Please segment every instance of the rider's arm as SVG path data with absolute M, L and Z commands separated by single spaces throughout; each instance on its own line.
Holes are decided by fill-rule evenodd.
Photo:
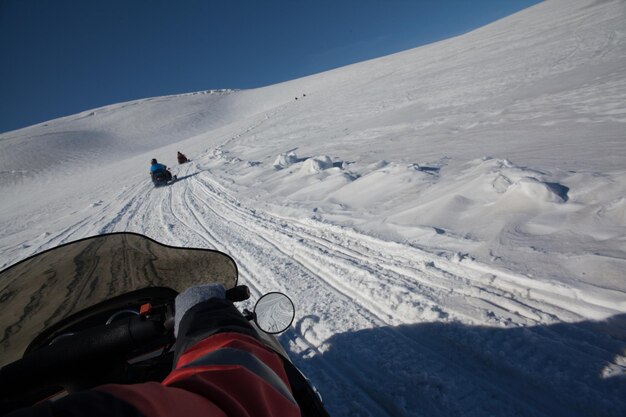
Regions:
M 299 409 L 292 395 L 288 380 L 281 358 L 261 343 L 256 332 L 229 300 L 213 298 L 194 305 L 185 312 L 177 327 L 178 331 L 176 350 L 175 368 L 161 384 L 152 383 L 135 385 L 114 385 L 104 386 L 99 389 L 131 403 L 146 416 L 159 415 L 211 416 L 217 409 L 229 416 L 261 415 L 266 416 L 300 416 Z M 177 312 L 180 304 L 177 298 Z M 187 411 L 181 412 L 181 407 Z
M 71 415 L 110 416 L 143 416 L 147 417 L 174 416 L 194 417 L 199 416 L 300 416 L 299 408 L 293 398 L 281 358 L 261 343 L 256 332 L 230 301 L 220 298 L 193 300 L 185 305 L 176 298 L 177 328 L 176 356 L 174 368 L 170 374 L 162 383 L 152 382 L 129 385 L 105 385 L 92 390 L 70 395 L 53 403 L 47 402 L 42 405 L 23 410 L 24 415 L 49 416 Z

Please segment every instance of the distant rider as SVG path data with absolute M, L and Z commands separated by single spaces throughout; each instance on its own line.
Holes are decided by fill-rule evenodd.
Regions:
M 183 154 L 179 151 L 177 153 L 177 159 L 179 164 L 183 164 L 189 161 L 189 159 Z
M 164 176 L 166 181 L 170 181 L 172 179 L 172 175 L 165 165 L 158 163 L 157 159 L 152 159 L 151 161 L 150 174 L 153 181 L 156 181 L 159 176 Z

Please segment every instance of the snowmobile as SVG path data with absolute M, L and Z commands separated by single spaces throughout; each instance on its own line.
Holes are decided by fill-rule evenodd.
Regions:
M 183 164 L 189 162 L 191 161 L 186 157 L 187 156 L 181 153 L 182 152 L 177 152 L 177 160 L 179 164 Z
M 4 335 L 0 344 L 0 414 L 37 403 L 45 399 L 55 399 L 72 392 L 110 383 L 124 384 L 163 380 L 173 368 L 175 296 L 189 287 L 210 283 L 221 283 L 226 290 L 226 298 L 236 303 L 250 299 L 249 287 L 237 285 L 238 271 L 236 263 L 229 255 L 215 250 L 182 248 L 168 246 L 139 234 L 124 232 L 96 236 L 61 245 L 32 256 L 0 272 L 0 301 L 3 313 L 0 317 L 0 326 Z M 282 357 L 294 395 L 304 416 L 328 416 L 317 390 L 292 362 L 276 336 L 290 326 L 295 316 L 295 308 L 290 299 L 282 293 L 272 292 L 260 297 L 251 312 L 248 308 L 239 311 L 256 329 L 265 344 Z
M 167 171 L 162 171 L 156 172 L 152 175 L 152 179 L 153 183 L 156 187 L 173 184 L 177 179 L 177 175 L 172 175 L 168 169 Z

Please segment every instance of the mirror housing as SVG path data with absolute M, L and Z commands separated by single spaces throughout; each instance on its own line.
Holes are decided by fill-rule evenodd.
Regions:
M 295 308 L 293 303 L 287 295 L 279 292 L 271 292 L 262 296 L 257 302 L 254 308 L 254 320 L 257 326 L 263 331 L 269 334 L 276 334 L 285 331 L 292 323 L 295 317 Z

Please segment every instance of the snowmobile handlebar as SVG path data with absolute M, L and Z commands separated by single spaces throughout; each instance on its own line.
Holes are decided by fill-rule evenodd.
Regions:
M 103 370 L 123 361 L 128 353 L 141 348 L 155 341 L 166 333 L 163 323 L 140 316 L 134 316 L 106 325 L 99 326 L 68 337 L 61 338 L 50 345 L 37 350 L 17 361 L 0 368 L 0 389 L 4 396 L 18 395 L 33 386 L 33 378 L 37 378 L 36 385 L 46 385 L 55 384 L 64 386 L 74 381 L 93 377 L 94 369 Z
M 154 314 L 151 318 L 138 314 L 74 333 L 68 333 L 57 338 L 47 345 L 25 354 L 23 358 L 0 368 L 0 390 L 5 398 L 20 395 L 36 386 L 60 386 L 69 390 L 79 389 L 84 380 L 89 385 L 94 385 L 94 375 L 103 374 L 109 379 L 114 371 L 124 372 L 120 368 L 133 352 L 144 353 L 148 350 L 173 343 L 173 317 L 168 314 Z M 228 289 L 225 294 L 227 300 L 234 302 L 247 300 L 250 296 L 249 288 L 245 284 Z

